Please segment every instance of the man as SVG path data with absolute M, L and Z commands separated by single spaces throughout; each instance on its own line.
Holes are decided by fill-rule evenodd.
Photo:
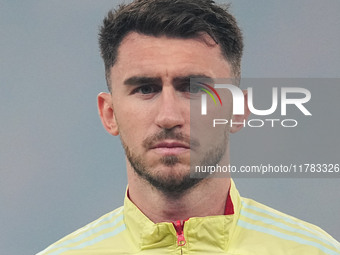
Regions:
M 191 117 L 192 101 L 197 91 L 190 86 L 190 78 L 226 78 L 236 80 L 240 79 L 240 65 L 243 45 L 241 33 L 233 16 L 225 9 L 208 0 L 137 0 L 130 4 L 121 6 L 106 17 L 100 33 L 100 46 L 105 65 L 107 82 L 110 93 L 101 93 L 98 97 L 98 108 L 103 125 L 109 133 L 115 136 L 119 135 L 126 154 L 128 183 L 124 205 L 55 243 L 39 254 L 230 254 L 340 254 L 340 244 L 319 228 L 274 210 L 251 200 L 240 197 L 232 180 L 227 176 L 223 178 L 190 178 L 190 169 L 194 162 L 201 165 L 218 164 L 229 165 L 229 133 L 237 132 L 241 127 L 235 125 L 218 130 L 211 143 L 208 138 L 198 135 L 203 132 Z M 242 121 L 249 114 L 231 116 L 231 99 L 224 95 L 226 114 L 236 122 Z

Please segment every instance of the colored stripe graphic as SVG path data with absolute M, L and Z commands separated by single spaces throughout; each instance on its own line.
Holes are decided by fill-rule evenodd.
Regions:
M 217 91 L 211 86 L 207 84 L 199 82 L 199 84 L 200 84 L 207 87 L 208 88 L 212 91 L 214 92 L 214 93 L 218 98 L 221 105 L 222 107 L 222 102 L 220 97 Z M 216 105 L 216 101 L 212 94 L 208 92 L 208 90 L 201 88 L 199 88 L 209 94 L 215 103 Z
M 215 99 L 211 93 L 207 90 L 203 88 L 200 88 L 200 89 L 210 95 L 210 96 L 213 100 L 216 106 L 216 104 L 217 104 Z

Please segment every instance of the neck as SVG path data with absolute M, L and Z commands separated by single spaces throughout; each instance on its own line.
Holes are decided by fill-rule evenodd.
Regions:
M 179 196 L 169 196 L 158 190 L 136 174 L 132 168 L 128 169 L 129 192 L 129 196 L 131 200 L 149 219 L 155 223 L 164 222 L 169 222 L 179 220 L 185 220 L 191 217 L 201 217 L 219 215 L 224 215 L 226 201 L 230 185 L 230 178 L 212 178 L 204 179 L 194 187 Z

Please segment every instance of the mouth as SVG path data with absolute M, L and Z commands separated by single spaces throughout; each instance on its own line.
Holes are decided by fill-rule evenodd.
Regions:
M 179 155 L 190 151 L 190 146 L 184 143 L 176 141 L 163 141 L 153 145 L 150 149 L 154 152 L 158 154 L 164 155 Z

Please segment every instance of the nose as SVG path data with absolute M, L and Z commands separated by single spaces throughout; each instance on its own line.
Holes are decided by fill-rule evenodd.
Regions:
M 176 127 L 182 127 L 185 122 L 185 107 L 183 99 L 180 96 L 172 86 L 163 86 L 162 92 L 159 101 L 157 114 L 155 120 L 156 125 L 163 129 L 172 129 Z

